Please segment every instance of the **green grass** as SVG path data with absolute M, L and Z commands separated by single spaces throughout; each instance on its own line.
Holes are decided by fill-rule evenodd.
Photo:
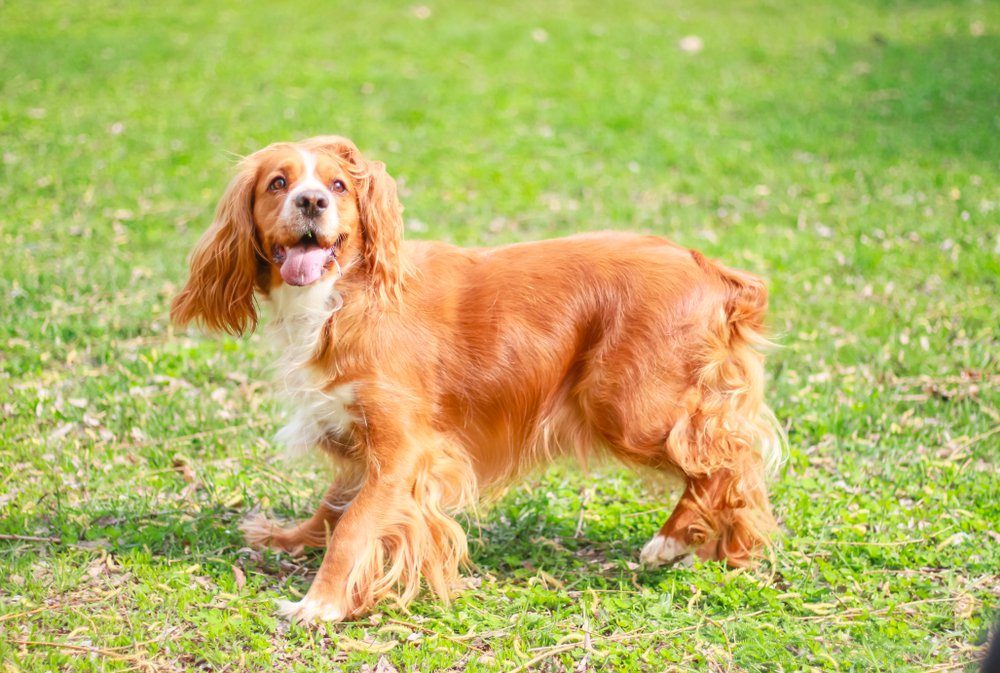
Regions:
M 1000 261 L 1000 5 L 987 2 L 597 2 L 429 3 L 428 19 L 407 3 L 206 3 L 8 2 L 0 5 L 0 529 L 0 578 L 0 662 L 13 670 L 347 670 L 384 661 L 402 670 L 533 670 L 932 671 L 974 670 L 1000 597 L 1000 401 L 997 363 Z M 791 459 L 773 492 L 784 533 L 772 562 L 738 572 L 711 563 L 658 571 L 636 569 L 638 551 L 669 512 L 669 500 L 612 465 L 586 475 L 563 466 L 530 478 L 469 526 L 475 584 L 448 608 L 424 598 L 405 611 L 387 604 L 360 622 L 314 629 L 289 625 L 275 618 L 273 599 L 304 593 L 320 555 L 292 559 L 247 551 L 235 526 L 256 506 L 290 517 L 306 515 L 325 485 L 323 467 L 283 464 L 269 439 L 281 422 L 266 386 L 268 364 L 261 339 L 210 338 L 170 328 L 166 307 L 187 272 L 184 261 L 240 155 L 271 141 L 333 132 L 349 136 L 399 178 L 410 236 L 486 245 L 610 227 L 655 232 L 770 278 L 773 328 L 783 346 L 770 360 L 771 399 L 791 438 Z M 677 48 L 685 34 L 705 40 L 700 54 Z

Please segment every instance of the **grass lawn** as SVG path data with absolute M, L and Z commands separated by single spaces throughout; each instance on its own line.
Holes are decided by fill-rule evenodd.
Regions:
M 503 2 L 491 3 L 257 2 L 0 2 L 0 590 L 0 671 L 381 670 L 974 671 L 1000 600 L 1000 395 L 997 390 L 1000 299 L 1000 4 L 988 2 Z M 569 465 L 536 474 L 468 524 L 472 550 L 471 587 L 449 606 L 422 599 L 405 610 L 387 604 L 359 622 L 315 628 L 291 626 L 275 617 L 274 599 L 302 595 L 321 558 L 264 555 L 245 549 L 236 524 L 255 507 L 286 517 L 306 516 L 327 484 L 322 464 L 288 465 L 271 439 L 282 419 L 270 395 L 264 339 L 215 338 L 170 327 L 167 304 L 186 276 L 185 256 L 205 226 L 238 156 L 271 141 L 334 132 L 352 137 L 368 155 L 384 160 L 400 183 L 409 236 L 485 245 L 609 228 L 655 232 L 771 279 L 773 330 L 783 347 L 769 361 L 771 402 L 790 435 L 792 456 L 772 492 L 784 533 L 771 560 L 752 570 L 733 571 L 712 563 L 648 572 L 637 567 L 638 551 L 666 517 L 672 501 L 612 464 L 584 473 Z M 700 52 L 678 48 L 685 35 L 702 38 Z

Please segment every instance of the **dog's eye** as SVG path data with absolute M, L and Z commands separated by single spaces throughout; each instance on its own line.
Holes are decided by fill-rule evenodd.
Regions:
M 276 191 L 285 188 L 287 183 L 284 177 L 278 176 L 271 181 L 268 186 L 268 191 Z
M 338 193 L 342 193 L 346 191 L 346 186 L 344 182 L 338 179 L 333 181 L 331 187 L 334 192 Z

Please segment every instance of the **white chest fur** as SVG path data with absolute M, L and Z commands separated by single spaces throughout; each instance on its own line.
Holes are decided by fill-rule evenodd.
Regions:
M 322 437 L 332 432 L 341 433 L 356 421 L 346 409 L 355 399 L 354 385 L 350 383 L 329 387 L 329 382 L 321 371 L 310 364 L 318 346 L 321 330 L 339 302 L 334 286 L 335 278 L 330 277 L 305 287 L 295 287 L 283 284 L 270 294 L 275 314 L 269 330 L 277 350 L 275 373 L 289 421 L 276 435 L 276 440 L 285 446 L 289 454 L 302 454 L 314 448 Z

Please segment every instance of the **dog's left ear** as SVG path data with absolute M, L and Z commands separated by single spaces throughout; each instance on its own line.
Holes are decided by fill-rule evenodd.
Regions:
M 373 283 L 372 289 L 382 302 L 400 299 L 403 272 L 399 253 L 403 232 L 402 207 L 398 199 L 395 181 L 388 173 L 384 163 L 379 161 L 367 161 L 362 159 L 363 177 L 358 183 L 358 201 L 364 239 L 364 254 Z
M 363 255 L 371 282 L 370 289 L 377 301 L 386 305 L 399 300 L 401 295 L 405 261 L 401 259 L 400 250 L 403 232 L 402 207 L 398 199 L 395 181 L 388 173 L 383 162 L 366 160 L 353 142 L 340 136 L 321 136 L 312 140 L 317 147 L 333 152 L 346 161 L 355 184 L 363 241 Z

